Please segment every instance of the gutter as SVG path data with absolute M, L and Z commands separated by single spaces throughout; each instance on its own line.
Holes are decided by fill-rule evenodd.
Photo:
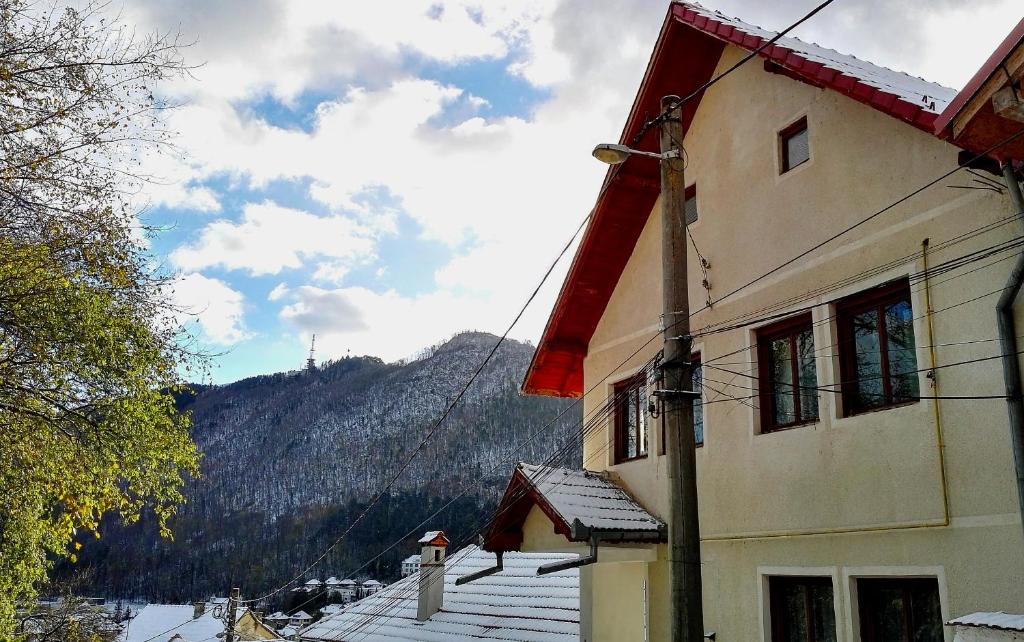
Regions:
M 1007 401 L 1018 496 L 1022 527 L 1024 527 L 1024 399 L 1022 393 L 1020 366 L 1013 309 L 1013 305 L 1024 281 L 1024 254 L 1017 261 L 996 306 L 998 328 L 1002 357 L 1003 375 Z M 1018 217 L 1024 222 L 1024 199 L 1011 162 L 1003 162 L 1002 173 L 1009 192 L 1012 206 Z

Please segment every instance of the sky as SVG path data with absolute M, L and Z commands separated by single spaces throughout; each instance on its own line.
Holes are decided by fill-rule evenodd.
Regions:
M 142 220 L 162 231 L 148 241 L 155 260 L 177 275 L 173 294 L 189 330 L 206 350 L 217 355 L 210 377 L 216 383 L 302 367 L 315 332 L 317 360 L 367 354 L 390 361 L 405 358 L 462 330 L 503 331 L 594 202 L 605 168 L 589 156 L 595 143 L 617 141 L 668 6 L 663 0 L 374 1 L 370 0 L 124 0 L 122 19 L 143 31 L 180 32 L 193 73 L 159 88 L 180 106 L 167 115 L 176 143 L 145 161 L 160 181 L 144 190 Z M 959 89 L 1022 16 L 1019 0 L 838 0 L 793 33 L 800 38 Z M 704 5 L 768 29 L 780 30 L 817 5 L 817 0 L 708 0 Z M 567 255 L 510 337 L 537 341 L 569 262 Z

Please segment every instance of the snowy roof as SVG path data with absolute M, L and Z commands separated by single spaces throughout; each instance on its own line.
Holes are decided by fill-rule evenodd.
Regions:
M 468 546 L 446 559 L 443 606 L 440 611 L 424 622 L 416 621 L 419 575 L 415 573 L 371 596 L 352 604 L 340 613 L 328 616 L 302 631 L 302 639 L 335 641 L 350 640 L 357 631 L 360 642 L 392 642 L 412 640 L 423 642 L 467 642 L 483 640 L 497 640 L 521 642 L 567 642 L 579 640 L 579 578 L 577 568 L 539 577 L 535 573 L 539 565 L 574 557 L 566 554 L 530 553 L 505 553 L 501 572 L 461 586 L 454 585 L 458 577 L 494 566 L 495 557 L 474 546 Z
M 427 531 L 417 542 L 421 544 L 434 544 L 441 545 L 442 541 L 446 546 L 449 541 L 443 531 L 436 530 L 434 531 Z
M 911 75 L 874 64 L 843 53 L 789 36 L 785 36 L 776 41 L 776 46 L 784 48 L 813 63 L 817 63 L 832 71 L 858 80 L 863 84 L 894 95 L 900 99 L 934 114 L 941 113 L 957 94 L 956 90 Z M 777 34 L 691 2 L 681 2 L 679 7 L 691 10 L 698 19 L 702 18 L 719 23 L 747 35 L 766 40 L 773 39 Z M 736 39 L 732 33 L 725 37 L 730 40 Z
M 339 612 L 344 609 L 344 605 L 340 604 L 329 604 L 324 606 L 321 610 L 321 614 L 330 614 Z
M 324 584 L 329 585 L 336 585 L 340 583 L 340 580 L 334 576 L 332 576 L 325 580 Z
M 319 580 L 314 578 L 309 580 L 305 583 L 308 586 L 317 586 L 321 584 Z
M 363 582 L 363 586 L 378 586 L 382 584 L 378 581 L 374 579 L 369 579 Z
M 598 530 L 643 531 L 657 531 L 664 528 L 664 523 L 649 513 L 620 487 L 601 474 L 583 470 L 576 470 L 520 463 L 519 468 L 530 483 L 567 524 L 572 524 L 577 518 L 585 526 Z
M 342 580 L 339 584 L 345 586 L 351 586 L 356 584 L 357 583 L 353 580 L 349 579 L 344 579 L 346 580 Z
M 120 633 L 117 639 L 121 642 L 169 642 L 176 634 L 190 642 L 195 642 L 212 638 L 224 630 L 224 622 L 213 615 L 212 608 L 208 605 L 203 614 L 198 618 L 194 618 L 194 605 L 171 605 L 149 604 L 141 609 L 125 630 Z
M 1002 612 L 978 612 L 951 620 L 947 624 L 953 626 L 964 626 L 990 628 L 1003 630 L 1024 632 L 1024 615 L 1013 614 L 1009 614 Z
M 271 620 L 285 620 L 289 619 L 289 616 L 280 611 L 274 613 L 269 615 L 264 619 Z
M 290 618 L 294 620 L 308 620 L 312 619 L 312 616 L 302 610 L 292 614 Z
M 405 564 L 419 563 L 421 560 L 421 555 L 411 555 L 404 559 L 402 563 Z

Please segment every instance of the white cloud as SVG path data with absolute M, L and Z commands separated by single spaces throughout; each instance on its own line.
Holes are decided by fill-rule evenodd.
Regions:
M 172 299 L 180 309 L 179 322 L 184 323 L 191 320 L 197 321 L 203 338 L 217 344 L 230 346 L 252 336 L 246 329 L 244 321 L 244 296 L 221 280 L 207 277 L 199 273 L 190 273 L 176 280 L 172 285 Z
M 617 140 L 668 6 L 663 0 L 537 0 L 483 3 L 412 0 L 399 10 L 386 3 L 256 1 L 260 8 L 250 10 L 239 0 L 216 3 L 187 0 L 185 11 L 154 0 L 135 0 L 135 12 L 162 26 L 182 20 L 184 30 L 201 38 L 195 53 L 210 63 L 198 70 L 199 84 L 170 88 L 192 98 L 190 105 L 171 116 L 189 158 L 180 175 L 195 181 L 224 174 L 261 186 L 274 179 L 309 178 L 311 195 L 343 215 L 319 217 L 266 203 L 246 205 L 241 222 L 213 221 L 192 242 L 173 253 L 174 262 L 189 270 L 215 265 L 262 274 L 307 267 L 307 280 L 340 286 L 353 267 L 373 258 L 380 236 L 396 232 L 395 210 L 380 207 L 380 199 L 396 205 L 421 225 L 426 237 L 446 243 L 457 255 L 436 273 L 437 290 L 414 297 L 359 288 L 275 287 L 268 299 L 288 302 L 280 316 L 302 333 L 316 332 L 326 354 L 344 354 L 345 349 L 394 357 L 407 355 L 464 327 L 500 331 L 592 204 L 605 169 L 588 155 L 595 143 Z M 963 83 L 1019 17 L 1019 0 L 980 0 L 967 9 L 954 0 L 869 0 L 832 5 L 797 31 L 801 37 L 956 87 Z M 442 65 L 502 56 L 514 52 L 508 71 L 549 92 L 551 97 L 520 117 L 487 117 L 487 101 L 461 88 L 413 76 L 402 62 L 407 53 Z M 274 126 L 239 106 L 239 101 L 269 93 L 287 102 L 306 91 L 324 91 L 339 98 L 320 103 L 308 131 Z M 705 4 L 771 29 L 782 28 L 809 8 L 796 0 L 762 3 L 750 0 L 720 0 Z M 558 287 L 559 272 L 514 337 L 537 338 Z M 202 194 L 170 194 L 168 200 L 204 202 Z
M 246 205 L 240 222 L 217 220 L 206 225 L 192 243 L 180 247 L 170 254 L 175 265 L 188 271 L 217 266 L 232 269 L 243 269 L 254 275 L 276 274 L 287 268 L 300 268 L 305 260 L 326 257 L 333 260 L 325 263 L 324 278 L 339 277 L 350 267 L 373 256 L 374 244 L 371 231 L 350 218 L 340 215 L 318 216 L 265 201 Z

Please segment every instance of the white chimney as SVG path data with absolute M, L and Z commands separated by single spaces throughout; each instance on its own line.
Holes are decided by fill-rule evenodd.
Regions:
M 421 545 L 421 560 L 419 572 L 419 592 L 417 616 L 418 621 L 425 621 L 441 609 L 443 602 L 446 548 L 450 542 L 442 531 L 429 531 L 418 541 Z

